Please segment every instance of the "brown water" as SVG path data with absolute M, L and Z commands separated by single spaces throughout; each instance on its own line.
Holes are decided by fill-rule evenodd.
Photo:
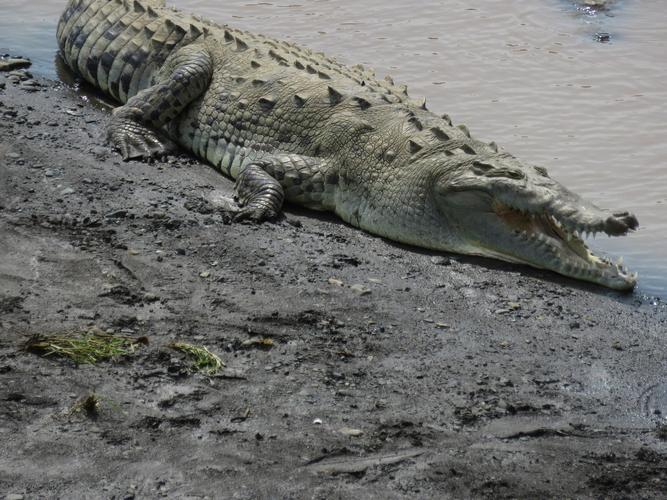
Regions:
M 465 123 L 479 139 L 494 140 L 521 158 L 547 166 L 553 177 L 601 206 L 633 210 L 641 222 L 640 230 L 628 238 L 596 239 L 590 244 L 598 251 L 624 257 L 627 266 L 640 273 L 639 294 L 667 297 L 667 174 L 667 4 L 662 0 L 618 0 L 607 13 L 585 13 L 564 0 L 406 0 L 394 2 L 386 0 L 290 0 L 275 2 L 253 2 L 233 0 L 176 0 L 177 6 L 230 25 L 291 40 L 338 57 L 342 62 L 367 64 L 409 86 L 412 96 L 424 95 L 433 111 L 449 113 L 456 123 Z M 66 0 L 0 0 L 0 51 L 32 57 L 35 72 L 54 77 L 55 25 Z M 595 42 L 595 32 L 610 32 L 611 43 Z

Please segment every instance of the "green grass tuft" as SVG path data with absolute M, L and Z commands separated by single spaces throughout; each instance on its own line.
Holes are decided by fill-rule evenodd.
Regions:
M 217 373 L 225 366 L 222 360 L 215 354 L 211 352 L 205 347 L 201 347 L 181 342 L 174 342 L 168 345 L 168 347 L 185 354 L 193 361 L 193 369 L 199 372 L 205 373 L 209 375 L 213 375 Z
M 51 335 L 38 335 L 31 338 L 25 345 L 26 350 L 45 357 L 56 356 L 68 358 L 78 364 L 94 364 L 98 362 L 117 358 L 133 354 L 140 345 L 149 343 L 145 337 L 137 338 L 107 334 L 98 329 L 94 328 L 89 330 L 76 332 L 69 332 Z

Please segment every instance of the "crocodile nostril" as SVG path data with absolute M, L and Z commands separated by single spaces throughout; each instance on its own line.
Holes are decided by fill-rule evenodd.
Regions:
M 540 175 L 544 177 L 549 177 L 549 175 L 547 171 L 544 167 L 536 166 L 534 168 L 536 172 Z

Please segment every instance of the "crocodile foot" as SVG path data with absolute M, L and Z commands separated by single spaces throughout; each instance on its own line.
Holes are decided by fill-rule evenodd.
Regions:
M 132 120 L 122 119 L 113 119 L 109 130 L 108 137 L 109 141 L 119 150 L 124 161 L 135 159 L 151 159 L 167 155 L 177 149 L 174 143 L 170 140 L 158 134 L 152 130 Z
M 250 164 L 237 178 L 235 189 L 235 200 L 241 208 L 232 219 L 236 222 L 260 223 L 264 221 L 275 219 L 280 213 L 284 198 L 284 192 L 280 184 L 259 165 Z
M 265 207 L 260 207 L 246 206 L 235 212 L 232 221 L 239 223 L 258 224 L 266 221 L 270 221 L 274 220 L 278 217 L 278 213 Z

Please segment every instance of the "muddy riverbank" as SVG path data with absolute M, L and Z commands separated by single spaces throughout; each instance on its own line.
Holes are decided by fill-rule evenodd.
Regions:
M 667 489 L 667 377 L 666 313 L 664 307 L 546 273 L 494 261 L 426 253 L 366 235 L 332 218 L 290 207 L 280 222 L 258 226 L 232 224 L 218 201 L 231 193 L 232 183 L 209 168 L 183 155 L 152 164 L 122 163 L 103 141 L 108 113 L 57 82 L 0 75 L 0 493 L 27 498 L 398 498 L 523 497 L 660 498 Z M 136 354 L 119 362 L 80 366 L 23 352 L 20 347 L 30 336 L 90 327 L 149 340 Z M 189 373 L 185 361 L 165 346 L 175 339 L 209 347 L 227 363 L 222 375 L 211 377 Z M 96 419 L 68 411 L 76 401 L 94 391 L 102 401 Z

